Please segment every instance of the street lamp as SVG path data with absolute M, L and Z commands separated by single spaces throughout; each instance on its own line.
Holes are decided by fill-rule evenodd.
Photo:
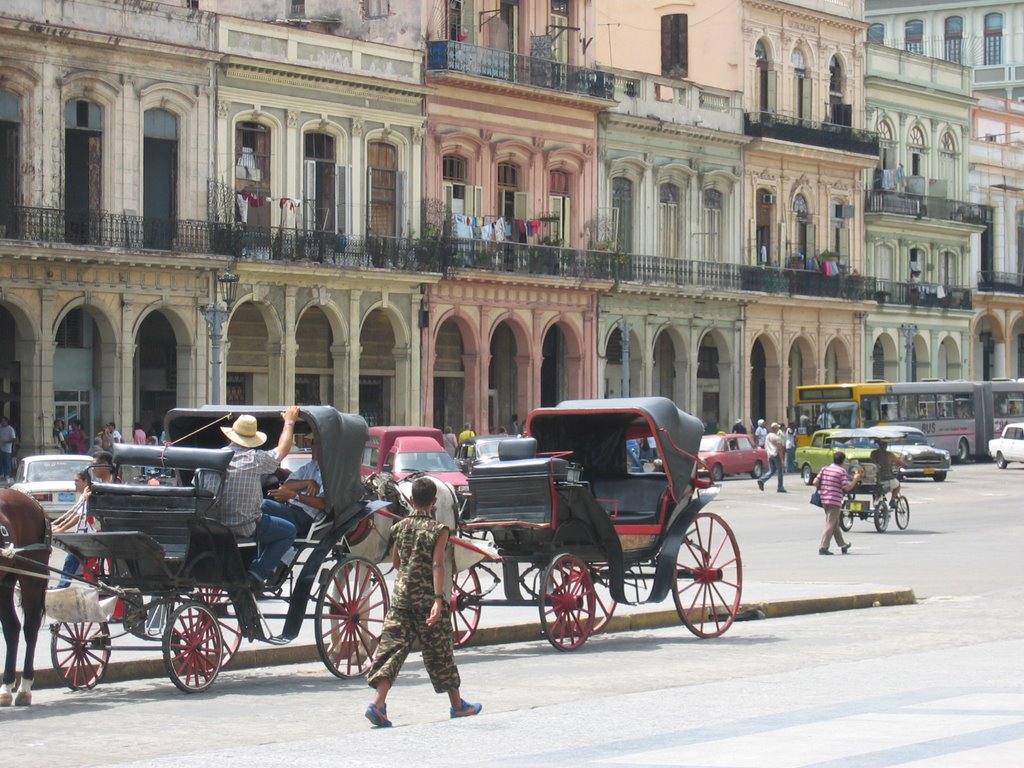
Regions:
M 905 353 L 905 374 L 907 382 L 912 382 L 916 380 L 916 376 L 914 354 L 914 338 L 918 331 L 918 325 L 911 323 L 904 323 L 899 326 L 899 330 L 903 333 L 904 337 Z
M 213 301 L 201 308 L 201 312 L 208 325 L 211 347 L 211 404 L 220 404 L 221 400 L 220 391 L 223 326 L 236 299 L 239 276 L 226 267 L 224 272 L 216 278 L 214 288 Z M 216 284 L 220 284 L 220 292 L 223 298 L 223 305 L 218 300 Z

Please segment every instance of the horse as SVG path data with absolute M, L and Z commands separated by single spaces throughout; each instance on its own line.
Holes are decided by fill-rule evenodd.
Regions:
M 20 492 L 8 489 L 0 489 L 0 618 L 6 649 L 6 659 L 0 691 L 0 706 L 26 706 L 31 705 L 35 647 L 44 614 L 47 582 L 47 566 L 51 549 L 50 542 L 50 525 L 43 509 L 35 500 Z M 19 634 L 23 630 L 25 642 L 25 654 L 20 685 L 15 692 L 14 687 Z M 24 620 L 23 628 L 16 611 L 14 593 L 16 583 L 20 585 L 21 603 Z

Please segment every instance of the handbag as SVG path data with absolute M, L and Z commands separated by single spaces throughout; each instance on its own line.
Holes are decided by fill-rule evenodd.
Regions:
M 810 504 L 819 507 L 823 506 L 821 499 L 819 490 L 815 490 L 812 494 L 810 500 Z

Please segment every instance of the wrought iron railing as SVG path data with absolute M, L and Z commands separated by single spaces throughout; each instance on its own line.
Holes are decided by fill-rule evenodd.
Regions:
M 997 292 L 1024 295 L 1024 274 L 992 271 L 978 271 L 977 276 L 977 291 L 982 292 Z
M 887 190 L 868 190 L 866 194 L 865 213 L 888 213 L 982 225 L 989 225 L 992 221 L 992 207 L 984 205 L 934 196 L 915 195 Z
M 770 112 L 753 112 L 744 114 L 744 133 L 749 136 L 779 140 L 822 147 L 867 155 L 877 156 L 879 149 L 878 133 L 832 123 L 824 123 L 781 115 Z
M 498 49 L 485 48 L 454 41 L 433 41 L 428 44 L 427 67 L 428 71 L 443 71 L 456 72 L 490 78 L 520 85 L 525 85 L 611 100 L 614 96 L 614 76 L 606 72 Z
M 170 221 L 100 212 L 66 212 L 58 209 L 16 208 L 0 213 L 0 238 L 129 250 L 151 249 L 196 255 L 223 256 L 244 261 L 288 261 L 312 263 L 343 269 L 379 269 L 449 275 L 464 271 L 518 274 L 576 281 L 587 280 L 673 286 L 678 288 L 722 292 L 758 292 L 776 295 L 821 297 L 914 306 L 972 309 L 971 291 L 965 289 L 884 281 L 854 274 L 827 275 L 822 272 L 616 253 L 611 251 L 578 249 L 520 243 L 444 238 L 355 237 L 338 233 L 189 220 Z M 1021 276 L 979 272 L 979 289 L 1022 293 Z

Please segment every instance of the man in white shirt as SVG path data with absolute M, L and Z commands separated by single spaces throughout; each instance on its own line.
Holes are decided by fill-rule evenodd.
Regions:
M 5 416 L 0 419 L 0 474 L 5 482 L 10 483 L 13 477 L 13 454 L 14 444 L 17 438 L 16 430 L 10 424 L 9 419 Z
M 762 492 L 767 481 L 777 474 L 777 492 L 785 493 L 783 478 L 783 468 L 782 463 L 785 453 L 783 440 L 779 433 L 780 427 L 779 423 L 773 423 L 765 438 L 765 446 L 769 463 L 769 471 L 757 480 L 758 487 Z

